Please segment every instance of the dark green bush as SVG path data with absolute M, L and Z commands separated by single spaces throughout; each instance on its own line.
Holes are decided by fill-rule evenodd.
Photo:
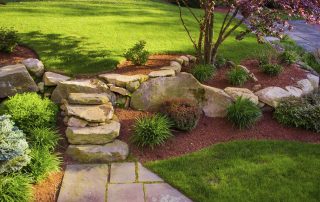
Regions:
M 218 68 L 222 68 L 222 67 L 226 66 L 227 61 L 228 60 L 221 55 L 218 55 L 216 58 L 215 62 L 215 66 Z
M 23 170 L 32 180 L 33 182 L 37 183 L 48 177 L 52 172 L 56 172 L 60 170 L 60 165 L 61 161 L 60 160 L 55 154 L 51 154 L 49 150 L 45 149 L 41 149 L 37 148 L 31 150 L 31 162 Z
M 42 99 L 40 96 L 35 93 L 25 93 L 23 94 L 17 94 L 14 96 L 9 98 L 9 100 L 4 103 L 6 113 L 11 115 L 13 120 L 17 125 L 21 129 L 26 133 L 28 133 L 34 128 L 49 127 L 53 127 L 56 122 L 56 116 L 58 111 L 58 107 L 50 100 L 47 98 Z
M 175 99 L 171 100 L 165 101 L 162 107 L 162 111 L 174 124 L 177 129 L 185 131 L 190 131 L 196 127 L 201 115 L 201 110 L 197 104 L 189 100 L 185 99 Z
M 241 129 L 248 128 L 254 125 L 256 121 L 257 121 L 261 118 L 262 114 L 261 110 L 258 106 L 248 99 L 246 98 L 239 97 L 236 101 L 227 108 L 227 116 L 228 120 L 232 122 L 235 126 Z
M 278 122 L 285 125 L 303 128 L 308 130 L 312 130 L 320 133 L 320 93 L 316 93 L 311 95 L 300 98 L 289 98 L 284 100 L 280 102 L 277 108 L 275 109 L 274 116 Z
M 8 173 L 15 172 L 19 170 L 30 162 L 29 152 L 29 148 L 23 132 L 14 126 L 14 123 L 10 120 L 10 116 L 6 115 L 2 115 L 4 116 L 0 116 L 0 174 L 4 173 Z
M 3 202 L 28 202 L 33 201 L 33 198 L 32 187 L 30 179 L 26 176 L 20 174 L 16 174 L 14 175 L 0 175 L 0 201 Z
M 242 86 L 249 78 L 249 76 L 247 72 L 243 69 L 239 67 L 235 67 L 229 71 L 227 75 L 230 83 L 231 84 L 235 86 Z
M 196 65 L 192 70 L 191 72 L 196 79 L 200 82 L 203 82 L 208 80 L 212 78 L 214 74 L 215 70 L 215 67 L 211 65 Z
M 18 40 L 19 40 L 17 32 L 15 30 L 1 27 L 0 30 L 0 52 L 4 52 L 9 53 L 13 52 L 14 48 L 18 45 Z
M 137 43 L 124 54 L 124 57 L 128 60 L 130 60 L 133 64 L 138 65 L 144 65 L 147 61 L 149 56 L 149 52 L 145 50 L 146 41 L 140 41 Z
M 299 58 L 299 55 L 294 51 L 284 51 L 279 57 L 281 62 L 287 64 L 293 64 L 297 62 Z
M 27 139 L 29 143 L 32 148 L 38 148 L 38 149 L 42 148 L 47 149 L 50 151 L 54 151 L 55 148 L 60 138 L 58 132 L 50 128 L 33 128 L 29 134 L 28 133 Z
M 272 76 L 276 76 L 280 74 L 283 70 L 282 66 L 275 64 L 265 64 L 267 65 L 262 65 L 261 68 L 264 73 L 269 75 Z
M 159 115 L 153 115 L 155 116 L 147 117 L 137 118 L 133 131 L 133 136 L 131 137 L 131 141 L 140 147 L 144 147 L 148 146 L 152 148 L 159 145 L 163 144 L 166 140 L 172 136 L 172 134 L 170 128 L 172 124 L 169 119 L 165 116 Z

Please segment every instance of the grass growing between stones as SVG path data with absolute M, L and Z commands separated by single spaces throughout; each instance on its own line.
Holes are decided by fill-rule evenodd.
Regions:
M 0 27 L 14 27 L 20 34 L 21 42 L 34 49 L 43 61 L 47 69 L 64 72 L 69 74 L 92 73 L 114 69 L 117 63 L 124 59 L 123 55 L 126 49 L 131 48 L 138 40 L 144 40 L 148 43 L 146 49 L 152 53 L 193 53 L 193 47 L 182 26 L 179 17 L 178 7 L 158 0 L 89 0 L 45 0 L 41 1 L 27 1 L 15 2 L 11 1 L 6 5 L 0 7 Z M 238 43 L 232 35 L 220 49 L 223 55 L 227 58 L 233 60 L 237 63 L 245 57 L 253 56 L 256 52 L 267 47 L 257 43 L 255 37 L 252 35 Z M 184 9 L 186 23 L 188 24 L 192 34 L 196 37 L 198 30 L 197 24 L 186 9 Z M 219 31 L 224 16 L 218 13 L 215 18 L 217 24 L 215 32 Z M 194 9 L 196 14 L 200 15 L 202 11 Z
M 195 153 L 180 157 L 161 161 L 149 162 L 146 166 L 155 172 L 166 181 L 177 188 L 189 197 L 195 201 L 292 201 L 317 201 L 320 197 L 320 145 L 303 143 L 278 141 L 237 141 L 228 143 L 218 144 Z

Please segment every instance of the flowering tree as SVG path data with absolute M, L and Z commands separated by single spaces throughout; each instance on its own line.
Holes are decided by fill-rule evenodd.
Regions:
M 282 36 L 285 28 L 292 29 L 285 19 L 283 18 L 284 14 L 290 16 L 299 16 L 306 20 L 307 23 L 315 23 L 320 24 L 320 0 L 273 0 L 280 9 L 272 9 L 267 7 L 266 4 L 271 0 L 199 0 L 200 8 L 204 11 L 202 16 L 197 16 L 194 12 L 188 5 L 188 0 L 176 0 L 179 7 L 181 21 L 196 51 L 197 58 L 202 62 L 206 64 L 211 64 L 214 62 L 220 46 L 233 32 L 245 22 L 247 23 L 246 30 L 239 33 L 236 37 L 236 39 L 241 40 L 249 33 L 253 33 L 257 36 L 258 42 L 261 42 L 264 35 L 280 37 Z M 183 18 L 181 6 L 185 6 L 197 22 L 199 25 L 199 35 L 197 39 L 193 38 Z M 228 10 L 221 25 L 218 35 L 214 42 L 215 12 L 215 7 L 218 2 L 228 6 Z M 239 14 L 241 14 L 241 18 L 239 19 L 235 17 Z

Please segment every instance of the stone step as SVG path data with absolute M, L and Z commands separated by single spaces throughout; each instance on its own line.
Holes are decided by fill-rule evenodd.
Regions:
M 89 105 L 94 105 L 105 104 L 109 102 L 109 98 L 107 93 L 70 93 L 68 98 L 68 102 L 71 104 Z
M 79 165 L 67 165 L 64 176 L 59 196 L 57 201 L 60 202 L 105 202 L 106 194 L 106 187 L 109 173 L 107 164 L 89 164 L 91 165 L 85 164 Z
M 95 105 L 72 105 L 68 104 L 65 106 L 66 114 L 69 116 L 73 116 L 78 117 L 85 120 L 89 122 L 93 122 L 100 123 L 105 122 L 113 118 L 114 111 L 113 107 L 111 103 L 107 103 L 109 104 Z
M 127 157 L 129 153 L 129 148 L 127 144 L 126 143 L 119 140 L 115 140 L 114 142 L 108 143 L 104 145 L 69 145 L 69 146 L 66 152 L 71 158 L 82 163 L 105 163 L 125 160 Z
M 77 127 L 68 127 L 66 130 L 66 135 L 70 144 L 74 144 L 78 145 L 79 144 L 86 145 L 91 144 L 98 145 L 105 144 L 111 142 L 117 137 L 119 136 L 120 128 L 120 123 L 115 121 L 111 121 L 111 122 L 107 124 L 102 126 L 92 127 L 83 127 L 85 128 Z

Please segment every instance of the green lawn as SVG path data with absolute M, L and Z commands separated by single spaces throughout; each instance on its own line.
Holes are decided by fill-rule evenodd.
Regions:
M 61 0 L 25 1 L 8 3 L 6 6 L 0 6 L 0 26 L 9 27 L 13 27 L 19 31 L 22 39 L 23 43 L 36 50 L 48 69 L 57 71 L 61 71 L 69 74 L 86 73 L 92 73 L 101 71 L 112 70 L 118 62 L 124 59 L 122 56 L 125 50 L 132 46 L 138 40 L 147 40 L 147 49 L 154 53 L 193 53 L 193 48 L 180 22 L 178 10 L 176 6 L 157 0 Z M 254 36 L 250 37 L 238 43 L 233 37 L 226 42 L 221 50 L 224 56 L 238 62 L 245 57 L 251 56 L 255 54 L 266 46 L 258 45 Z M 190 26 L 192 32 L 196 34 L 198 29 L 195 22 L 193 22 L 191 17 L 187 16 L 186 21 Z M 219 29 L 223 15 L 217 14 L 216 19 Z M 200 14 L 199 9 L 195 13 Z
M 159 174 L 164 179 L 195 201 L 202 202 L 216 201 L 220 202 L 227 201 L 233 202 L 244 201 L 260 202 L 283 201 L 293 202 L 298 201 L 308 202 L 319 201 L 320 197 L 320 144 L 311 144 L 290 142 L 268 141 L 237 141 L 215 145 L 207 149 L 182 157 L 166 160 L 147 163 L 147 167 Z

